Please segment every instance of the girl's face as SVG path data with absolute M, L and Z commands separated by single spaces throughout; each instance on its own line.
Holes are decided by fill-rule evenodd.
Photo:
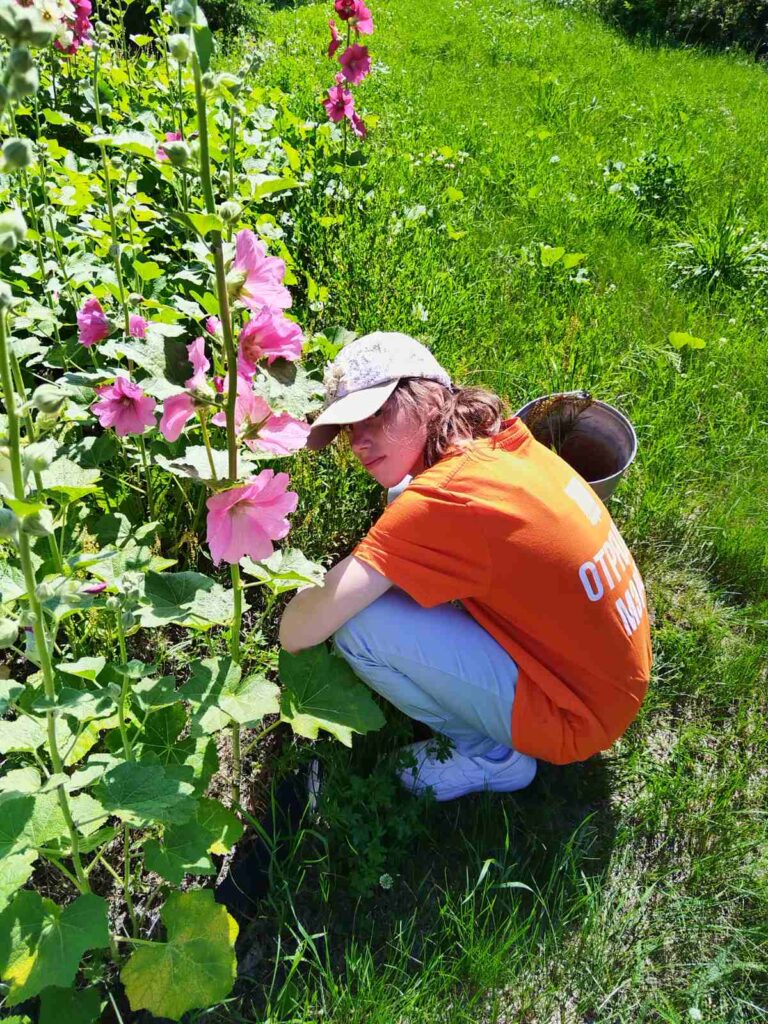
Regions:
M 342 428 L 348 438 L 353 452 L 369 473 L 384 487 L 388 488 L 396 485 L 407 475 L 415 475 L 423 469 L 423 455 L 427 434 L 427 425 L 406 410 L 396 411 L 388 400 L 382 408 L 366 420 L 346 425 Z

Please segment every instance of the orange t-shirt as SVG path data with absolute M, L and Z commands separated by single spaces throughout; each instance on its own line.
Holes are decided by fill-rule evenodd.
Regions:
M 565 461 L 534 439 L 519 417 L 510 418 L 496 437 L 475 439 L 466 449 L 455 449 L 415 477 L 382 514 L 352 554 L 387 577 L 425 608 L 460 598 L 464 607 L 507 651 L 518 666 L 519 676 L 512 714 L 512 744 L 519 751 L 556 764 L 582 760 L 610 746 L 635 718 L 647 690 L 652 660 L 649 624 L 642 578 L 607 509 L 585 481 Z

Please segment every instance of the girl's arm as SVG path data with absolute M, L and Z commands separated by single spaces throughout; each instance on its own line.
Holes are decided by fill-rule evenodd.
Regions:
M 287 605 L 282 616 L 279 631 L 279 640 L 284 649 L 294 654 L 303 649 L 324 642 L 353 616 L 366 607 L 393 585 L 390 580 L 350 554 L 325 574 L 322 587 L 312 585 L 302 589 Z

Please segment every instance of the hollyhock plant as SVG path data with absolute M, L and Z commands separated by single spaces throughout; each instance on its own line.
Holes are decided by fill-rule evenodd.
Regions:
M 238 358 L 238 368 L 242 367 L 243 375 L 252 380 L 259 361 L 266 357 L 268 365 L 272 365 L 276 358 L 280 357 L 290 361 L 295 361 L 301 358 L 303 341 L 303 336 L 300 326 L 283 315 L 281 310 L 265 306 L 256 317 L 251 318 L 242 329 L 239 335 Z
M 111 324 L 98 299 L 90 297 L 77 313 L 78 333 L 78 340 L 84 347 L 88 348 L 106 338 L 111 330 Z
M 339 59 L 343 69 L 343 74 L 347 81 L 356 85 L 360 83 L 370 71 L 371 62 L 367 47 L 355 43 L 351 45 L 344 51 Z
M 249 308 L 256 311 L 267 305 L 280 308 L 286 308 L 292 306 L 292 298 L 289 291 L 282 283 L 286 269 L 284 261 L 277 257 L 267 256 L 265 248 L 250 229 L 243 229 L 237 233 L 235 240 L 236 252 L 228 280 L 232 283 L 232 295 Z
M 121 437 L 131 434 L 143 434 L 148 426 L 155 426 L 155 400 L 143 392 L 140 387 L 125 376 L 118 376 L 113 384 L 96 388 L 96 394 L 100 396 L 99 401 L 90 406 L 103 428 L 114 427 L 117 435 Z
M 328 47 L 328 59 L 332 58 L 341 44 L 341 39 L 338 33 L 337 27 L 334 19 L 330 19 L 328 24 L 331 32 L 331 40 Z
M 163 401 L 163 412 L 159 426 L 160 431 L 169 443 L 177 440 L 187 422 L 195 415 L 197 404 L 194 393 L 208 389 L 206 374 L 210 367 L 210 363 L 205 355 L 203 336 L 198 338 L 186 347 L 193 369 L 193 376 L 185 382 L 186 392 L 171 396 Z
M 346 117 L 351 119 L 354 113 L 354 99 L 351 92 L 343 87 L 344 76 L 340 73 L 336 73 L 336 85 L 329 88 L 328 98 L 323 102 L 329 117 L 333 122 L 338 123 Z
M 141 339 L 145 339 L 148 325 L 148 320 L 137 314 L 131 314 L 129 317 L 129 332 L 131 336 Z
M 207 501 L 207 539 L 214 564 L 219 565 L 223 560 L 234 565 L 247 555 L 257 562 L 270 557 L 274 550 L 272 541 L 283 539 L 290 531 L 290 524 L 285 516 L 297 509 L 298 493 L 287 490 L 290 478 L 287 473 L 265 469 L 243 486 L 232 488 L 212 496 Z
M 165 133 L 165 141 L 169 142 L 172 141 L 182 141 L 184 136 L 179 132 L 173 131 Z M 169 158 L 161 144 L 155 149 L 155 157 L 159 162 L 167 161 Z
M 235 428 L 238 434 L 242 436 L 247 447 L 254 451 L 262 451 L 278 455 L 292 454 L 304 447 L 311 428 L 306 422 L 296 419 L 287 413 L 275 414 L 263 398 L 255 394 L 249 381 L 239 375 L 237 383 L 237 396 L 235 406 Z M 226 414 L 223 410 L 212 416 L 211 422 L 218 426 L 227 427 Z

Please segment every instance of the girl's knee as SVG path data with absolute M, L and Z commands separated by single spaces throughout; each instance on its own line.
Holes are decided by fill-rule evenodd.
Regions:
M 378 637 L 379 644 L 395 626 L 393 617 L 398 614 L 402 615 L 401 599 L 408 596 L 392 588 L 354 615 L 333 633 L 333 641 L 342 653 L 349 655 L 364 653 L 370 654 Z

